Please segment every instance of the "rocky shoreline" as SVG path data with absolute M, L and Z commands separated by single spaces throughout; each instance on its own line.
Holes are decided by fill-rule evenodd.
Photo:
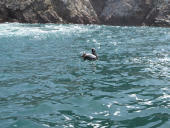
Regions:
M 144 25 L 151 26 L 157 26 L 170 27 L 170 0 L 0 0 L 0 23 L 7 22 L 33 23 L 54 23 L 65 24 L 69 23 L 78 24 L 96 24 L 115 25 L 126 26 L 124 25 L 131 26 L 140 26 Z

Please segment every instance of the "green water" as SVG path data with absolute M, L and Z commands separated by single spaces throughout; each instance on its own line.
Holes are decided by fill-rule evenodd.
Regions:
M 0 128 L 92 128 L 168 128 L 170 125 L 170 28 L 140 27 L 121 27 L 101 26 L 91 25 L 87 26 L 79 25 L 61 25 L 47 24 L 43 25 L 39 24 L 32 25 L 28 24 L 6 23 L 0 25 Z M 99 61 L 83 61 L 80 56 L 84 52 L 91 52 L 91 48 L 95 48 L 99 57 Z

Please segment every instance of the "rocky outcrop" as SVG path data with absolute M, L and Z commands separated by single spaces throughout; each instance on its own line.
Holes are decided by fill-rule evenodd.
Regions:
M 36 23 L 66 23 L 89 24 L 97 24 L 118 25 L 146 25 L 153 26 L 151 25 L 158 26 L 170 26 L 170 0 L 0 0 L 0 22 L 13 22 Z
M 0 3 L 0 16 L 1 22 L 5 21 L 10 22 L 14 21 L 30 23 L 80 23 L 84 24 L 97 23 L 98 21 L 97 16 L 93 8 L 88 0 L 39 0 L 1 0 Z
M 157 13 L 158 12 L 156 17 L 155 18 L 153 25 L 156 26 L 164 26 L 164 27 L 166 26 L 170 27 L 170 0 L 163 0 L 165 1 L 159 0 L 157 6 L 157 11 L 158 9 Z

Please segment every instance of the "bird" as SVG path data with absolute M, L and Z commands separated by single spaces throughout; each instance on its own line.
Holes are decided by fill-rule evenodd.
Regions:
M 98 58 L 97 53 L 96 55 L 96 51 L 93 47 L 91 50 L 92 50 L 92 53 L 83 53 L 82 57 L 83 57 L 84 60 L 97 60 Z

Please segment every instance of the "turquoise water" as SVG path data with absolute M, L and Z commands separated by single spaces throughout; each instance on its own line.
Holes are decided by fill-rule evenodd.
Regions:
M 119 27 L 88 25 L 72 25 L 36 24 L 32 25 L 28 24 L 6 23 L 0 25 L 0 128 L 92 128 L 168 128 L 170 124 L 170 28 L 141 27 Z M 80 56 L 84 52 L 91 52 L 91 48 L 95 48 L 99 57 L 99 61 L 83 61 Z

